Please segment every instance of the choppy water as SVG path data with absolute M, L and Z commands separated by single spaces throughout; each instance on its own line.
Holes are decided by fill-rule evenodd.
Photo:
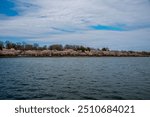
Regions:
M 0 58 L 0 99 L 107 99 L 150 99 L 150 58 L 146 57 L 145 58 L 137 57 L 139 58 L 129 57 L 120 57 L 122 58 L 117 57 L 113 58 L 113 57 L 90 58 L 86 57 L 78 57 L 48 58 L 36 58 Z

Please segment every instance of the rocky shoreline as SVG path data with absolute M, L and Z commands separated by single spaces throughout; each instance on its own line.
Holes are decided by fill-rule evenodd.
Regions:
M 23 50 L 7 49 L 2 49 L 4 50 L 0 50 L 0 57 L 54 57 L 52 56 L 57 57 L 68 57 L 66 56 L 73 57 L 81 56 L 94 57 L 101 57 L 105 56 L 116 57 L 150 57 L 150 52 L 146 52 L 142 51 L 144 52 L 127 51 L 115 51 L 111 50 L 111 51 L 93 50 L 87 51 L 76 51 L 72 49 L 66 49 L 61 51 L 55 50 Z

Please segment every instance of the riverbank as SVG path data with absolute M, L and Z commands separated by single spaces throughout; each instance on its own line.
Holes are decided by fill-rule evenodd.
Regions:
M 91 56 L 96 57 L 96 56 L 99 57 L 105 56 L 120 57 L 150 57 L 150 52 L 146 52 L 124 51 L 107 51 L 97 50 L 83 51 L 79 50 L 81 51 L 76 51 L 72 49 L 66 49 L 61 51 L 55 50 L 23 50 L 7 49 L 2 49 L 4 50 L 0 50 L 0 56 L 3 57 L 7 56 L 14 57 L 23 57 L 21 56 L 26 57 L 51 57 L 56 56 L 60 57 L 67 56 L 86 56 L 93 57 Z

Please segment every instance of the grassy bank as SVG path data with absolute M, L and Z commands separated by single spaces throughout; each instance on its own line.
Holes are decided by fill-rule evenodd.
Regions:
M 59 57 L 60 55 L 60 57 L 67 56 L 86 56 L 93 57 L 91 56 L 96 57 L 94 56 L 100 57 L 104 56 L 121 57 L 131 57 L 129 56 L 134 57 L 150 57 L 150 52 L 143 52 L 127 51 L 111 51 L 95 50 L 88 50 L 84 51 L 80 50 L 67 49 L 61 50 L 23 50 L 7 49 L 2 49 L 4 50 L 0 50 L 0 56 L 3 57 L 7 56 L 14 57 L 23 57 L 21 56 L 28 57 L 51 57 L 55 56 Z

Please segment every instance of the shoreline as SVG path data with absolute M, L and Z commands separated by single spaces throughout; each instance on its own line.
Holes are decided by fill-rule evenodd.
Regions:
M 142 58 L 146 57 L 150 57 L 150 56 L 0 56 L 0 58 L 75 58 L 73 57 L 82 58 L 106 58 L 104 57 L 109 58 L 117 58 L 117 57 L 121 58 L 125 58 L 129 57 L 132 58 L 133 57 L 138 58 L 142 57 Z
M 150 57 L 150 52 L 144 52 L 146 51 L 141 52 L 133 51 L 112 51 L 114 50 L 108 51 L 97 50 L 83 51 L 76 51 L 72 49 L 66 49 L 61 51 L 55 50 L 23 50 L 7 49 L 2 49 L 4 50 L 0 50 L 0 58 L 21 57 Z

